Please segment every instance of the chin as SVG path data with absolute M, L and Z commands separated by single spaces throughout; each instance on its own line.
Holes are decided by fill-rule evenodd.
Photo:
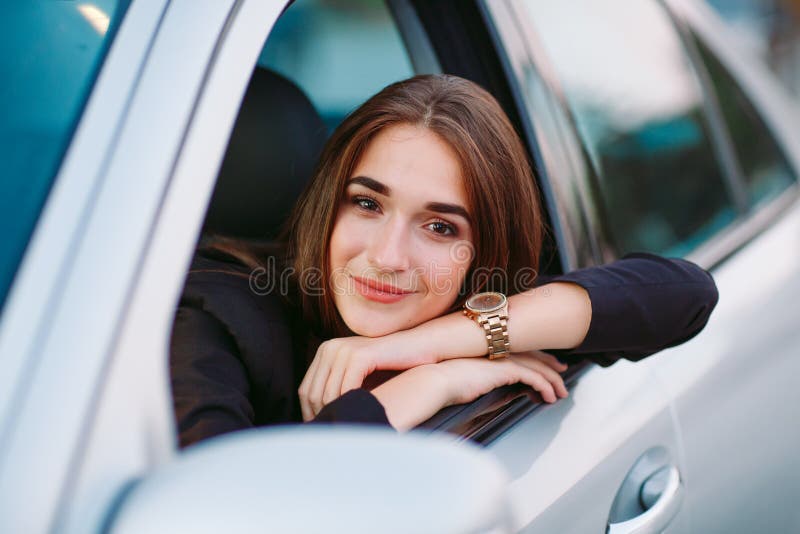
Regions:
M 349 329 L 357 335 L 367 337 L 378 337 L 390 334 L 399 330 L 406 328 L 402 325 L 396 324 L 395 325 L 372 321 L 357 321 L 353 324 L 346 322 Z
M 339 309 L 340 315 L 347 326 L 354 334 L 365 337 L 378 337 L 415 327 L 438 315 L 430 313 L 430 308 L 417 307 L 413 309 L 375 310 L 359 306 L 346 306 Z
M 355 313 L 346 313 L 342 315 L 342 318 L 349 329 L 357 335 L 367 337 L 378 337 L 386 335 L 402 330 L 411 328 L 421 322 L 408 317 L 404 314 L 398 313 L 396 309 L 393 313 L 374 311 L 360 309 Z M 357 310 L 347 310 L 353 312 Z

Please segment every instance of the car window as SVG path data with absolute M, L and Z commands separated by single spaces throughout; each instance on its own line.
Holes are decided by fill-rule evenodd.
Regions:
M 4 3 L 0 22 L 0 76 L 0 166 L 0 233 L 0 310 L 78 121 L 116 28 L 127 8 L 128 2 L 117 0 L 96 0 L 92 3 L 36 0 L 9 0 Z
M 733 221 L 738 214 L 729 197 L 725 176 L 716 156 L 705 111 L 701 84 L 669 16 L 656 2 L 648 0 L 578 0 L 571 2 L 552 2 L 548 0 L 527 0 L 522 5 L 558 78 L 577 129 L 598 179 L 609 230 L 621 254 L 640 250 L 675 256 L 685 255 Z
M 259 65 L 282 74 L 302 88 L 317 110 L 331 132 L 347 114 L 388 84 L 414 75 L 414 71 L 399 32 L 384 2 L 372 0 L 348 0 L 335 2 L 320 0 L 298 0 L 281 17 L 270 35 L 259 59 Z
M 696 36 L 692 36 L 714 89 L 720 109 L 726 124 L 750 194 L 750 202 L 752 206 L 767 202 L 796 182 L 796 176 L 778 143 L 752 103 L 727 70 L 707 47 Z

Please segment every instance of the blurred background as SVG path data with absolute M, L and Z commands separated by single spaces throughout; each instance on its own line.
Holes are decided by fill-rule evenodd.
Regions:
M 353 108 L 363 100 L 353 97 L 360 93 L 366 98 L 387 84 L 398 79 L 397 64 L 407 62 L 407 75 L 413 75 L 412 67 L 407 61 L 401 40 L 385 4 L 379 0 L 300 0 L 285 14 L 285 18 L 270 37 L 271 45 L 266 47 L 259 63 L 286 75 L 305 87 L 319 87 L 314 81 L 324 79 L 331 81 L 323 91 L 310 95 L 331 129 Z M 723 19 L 734 28 L 755 54 L 762 58 L 800 102 L 800 0 L 707 0 Z M 366 62 L 363 76 L 358 79 L 337 76 L 342 70 L 336 59 L 356 53 Z M 311 47 L 303 32 L 313 30 L 319 37 L 315 41 L 319 46 Z M 364 42 L 377 43 L 384 49 L 367 51 L 362 48 Z M 388 53 L 396 57 L 396 62 L 383 61 Z M 393 39 L 370 39 L 379 35 L 392 35 Z
M 795 98 L 800 98 L 800 0 L 707 0 L 723 19 L 738 30 L 751 47 L 771 68 L 792 92 Z

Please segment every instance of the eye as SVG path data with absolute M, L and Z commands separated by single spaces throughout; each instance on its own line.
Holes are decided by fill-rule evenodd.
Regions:
M 456 227 L 451 224 L 444 221 L 435 221 L 426 226 L 432 229 L 433 232 L 439 235 L 446 236 L 453 236 L 457 235 L 457 231 Z
M 380 206 L 377 201 L 377 200 L 371 197 L 362 195 L 356 195 L 351 198 L 351 203 L 354 204 L 360 208 L 369 211 L 379 211 Z

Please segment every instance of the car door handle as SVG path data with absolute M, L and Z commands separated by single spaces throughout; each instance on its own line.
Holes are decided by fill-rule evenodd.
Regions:
M 617 523 L 610 523 L 607 528 L 607 534 L 660 534 L 675 517 L 681 506 L 683 497 L 683 490 L 678 469 L 673 464 L 664 467 L 649 477 L 641 486 L 640 499 L 646 504 L 652 503 L 645 512 L 631 519 Z M 654 494 L 654 488 L 663 488 L 659 494 Z

